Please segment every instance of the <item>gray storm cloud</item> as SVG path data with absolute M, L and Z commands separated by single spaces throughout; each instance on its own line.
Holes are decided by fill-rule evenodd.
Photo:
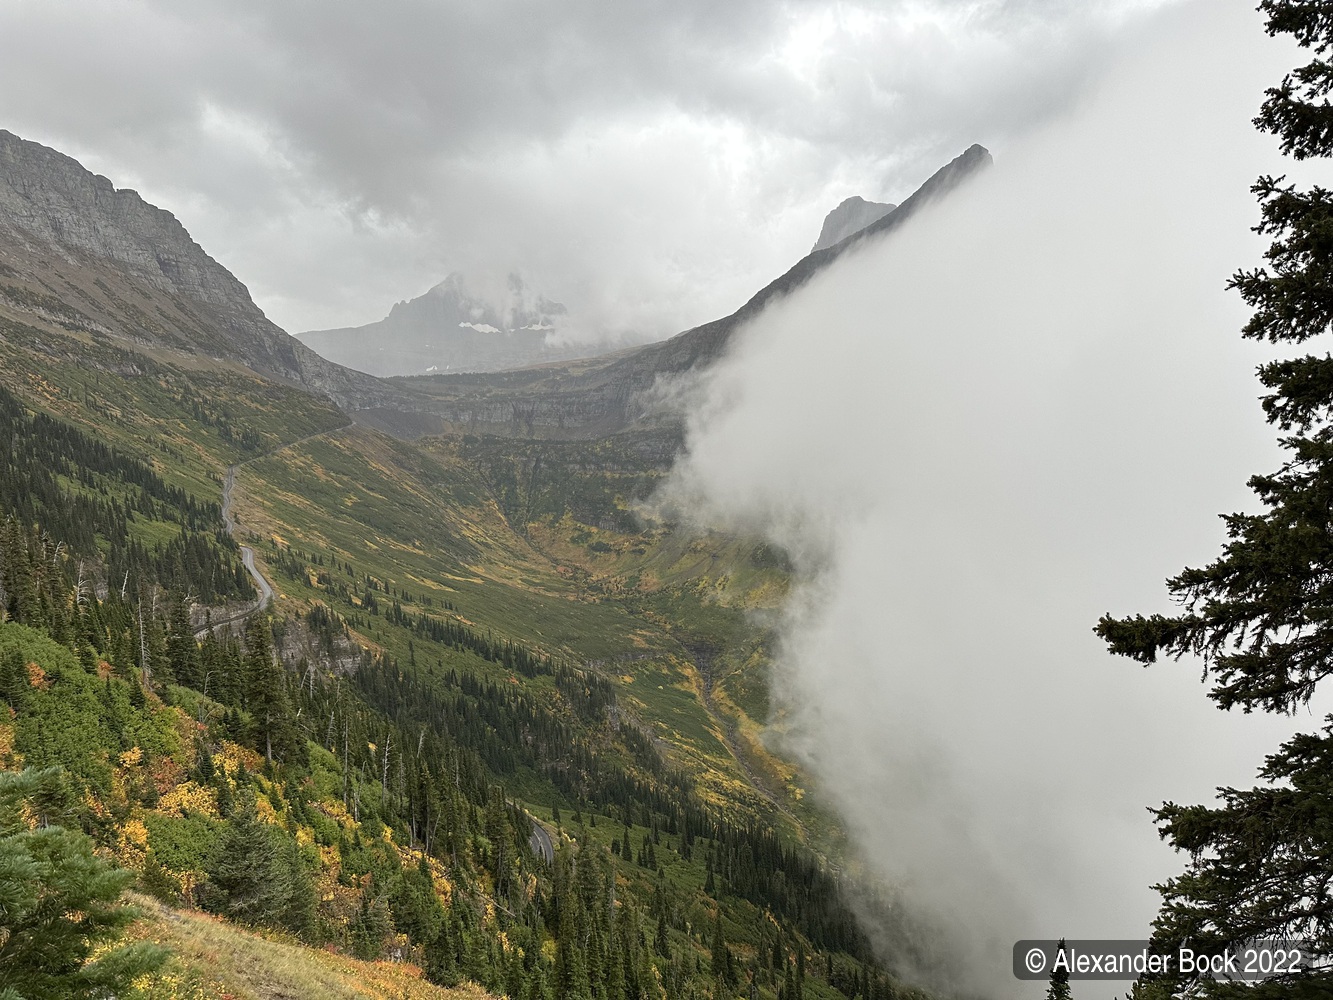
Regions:
M 1153 20 L 1087 98 L 1063 118 L 996 156 L 996 166 L 883 242 L 851 255 L 752 322 L 723 363 L 692 389 L 687 449 L 666 495 L 703 524 L 760 532 L 792 553 L 801 581 L 782 616 L 774 727 L 814 774 L 822 800 L 842 816 L 861 863 L 934 935 L 934 960 L 912 965 L 891 928 L 869 921 L 889 955 L 925 981 L 980 995 L 1022 994 L 1009 972 L 1010 950 L 1018 937 L 1146 937 L 1156 905 L 1150 886 L 1182 865 L 1158 841 L 1145 806 L 1209 799 L 1216 784 L 1250 782 L 1257 764 L 1301 720 L 1224 716 L 1207 703 L 1195 664 L 1140 669 L 1108 656 L 1090 630 L 1100 614 L 1166 610 L 1163 578 L 1211 558 L 1224 536 L 1215 513 L 1255 506 L 1243 482 L 1279 461 L 1258 406 L 1252 373 L 1263 352 L 1239 341 L 1244 306 L 1223 290 L 1227 275 L 1259 257 L 1249 183 L 1283 164 L 1248 124 L 1266 86 L 1278 79 L 1293 55 L 1280 43 L 1264 41 L 1258 16 L 1234 6 L 1203 2 Z M 1123 993 L 1124 984 L 1080 984 L 1079 997 Z
M 590 335 L 629 329 L 660 337 L 728 312 L 809 249 L 824 213 L 851 194 L 898 202 L 916 180 L 970 141 L 997 143 L 1022 132 L 1076 95 L 1135 10 L 1171 0 L 882 0 L 864 2 L 602 3 L 323 2 L 18 0 L 0 6 L 0 126 L 53 146 L 177 213 L 199 242 L 236 272 L 275 320 L 292 332 L 378 320 L 392 302 L 419 294 L 452 271 L 503 276 L 514 271 L 579 316 Z

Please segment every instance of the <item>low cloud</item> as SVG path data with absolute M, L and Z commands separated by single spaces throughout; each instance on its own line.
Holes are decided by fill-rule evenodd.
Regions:
M 260 305 L 289 330 L 337 327 L 379 319 L 392 302 L 419 294 L 451 272 L 502 276 L 514 271 L 582 318 L 587 337 L 628 330 L 659 337 L 728 312 L 809 249 L 824 213 L 850 194 L 897 202 L 951 155 L 973 141 L 1000 146 L 1075 98 L 1137 12 L 1160 0 L 890 0 L 886 2 L 588 3 L 294 3 L 140 0 L 92 5 L 71 0 L 22 0 L 0 7 L 0 126 L 59 148 L 180 216 L 195 237 L 251 287 Z
M 996 154 L 995 166 L 884 241 L 846 258 L 755 320 L 695 393 L 686 449 L 665 497 L 704 524 L 758 532 L 791 552 L 802 582 L 783 611 L 774 728 L 814 775 L 819 797 L 842 816 L 859 860 L 916 923 L 933 929 L 934 964 L 906 946 L 901 921 L 868 913 L 868 926 L 897 968 L 926 982 L 977 995 L 1023 994 L 1009 974 L 1010 948 L 1019 937 L 1146 937 L 1157 903 L 1149 887 L 1183 863 L 1159 843 L 1144 807 L 1166 800 L 1206 801 L 1218 783 L 1243 783 L 1298 720 L 1225 716 L 1207 702 L 1194 663 L 1144 670 L 1108 656 L 1090 629 L 1101 614 L 1168 610 L 1163 578 L 1214 556 L 1224 535 L 1215 513 L 1256 506 L 1243 483 L 1280 460 L 1257 404 L 1253 370 L 1265 352 L 1239 340 L 1244 306 L 1223 288 L 1227 276 L 1261 254 L 1248 187 L 1258 173 L 1282 168 L 1271 141 L 1251 131 L 1253 108 L 1294 57 L 1283 43 L 1267 41 L 1254 13 L 1202 2 L 1146 23 L 1088 95 L 1059 120 Z

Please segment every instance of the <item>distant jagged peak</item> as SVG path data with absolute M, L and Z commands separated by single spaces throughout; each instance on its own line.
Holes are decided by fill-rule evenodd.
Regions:
M 412 320 L 438 322 L 447 320 L 483 332 L 543 331 L 553 330 L 568 313 L 567 307 L 533 290 L 516 271 L 502 277 L 471 274 L 454 271 L 417 298 L 395 303 L 387 320 L 399 322 Z
M 426 291 L 425 295 L 440 298 L 459 298 L 467 296 L 467 281 L 465 275 L 458 271 L 452 271 L 445 278 Z
M 454 271 L 416 297 L 395 303 L 385 318 L 363 326 L 309 331 L 300 334 L 302 341 L 328 359 L 371 374 L 387 376 L 443 372 L 476 372 L 495 371 L 587 355 L 597 350 L 575 338 L 562 339 L 572 326 L 567 307 L 542 295 L 525 277 L 515 272 Z
M 812 248 L 812 252 L 833 246 L 877 221 L 897 208 L 896 204 L 867 201 L 859 196 L 851 196 L 843 201 L 826 216 L 818 239 Z

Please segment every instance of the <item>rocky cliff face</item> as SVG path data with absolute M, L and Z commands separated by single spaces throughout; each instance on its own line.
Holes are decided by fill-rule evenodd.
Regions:
M 568 438 L 597 436 L 626 428 L 645 417 L 647 394 L 663 376 L 679 375 L 708 365 L 722 354 L 738 327 L 777 297 L 788 294 L 846 252 L 867 240 L 885 238 L 910 218 L 992 163 L 988 150 L 975 144 L 933 175 L 896 209 L 831 246 L 813 251 L 731 315 L 690 330 L 665 341 L 574 366 L 554 366 L 493 376 L 401 380 L 432 401 L 424 406 L 438 421 L 437 426 L 481 432 Z
M 201 249 L 172 214 L 145 202 L 133 190 L 115 188 L 107 178 L 93 174 L 68 156 L 0 129 L 0 227 L 9 230 L 9 235 L 70 254 L 118 262 L 145 283 L 167 292 L 179 292 L 203 302 L 261 316 L 242 283 Z
M 172 214 L 145 202 L 134 190 L 117 189 L 107 178 L 95 175 L 64 154 L 0 129 L 0 302 L 19 312 L 29 312 L 141 346 L 156 346 L 237 362 L 264 373 L 300 383 L 350 406 L 384 400 L 385 390 L 373 380 L 325 361 L 270 322 L 253 302 L 245 286 L 201 248 Z
M 55 151 L 0 130 L 0 313 L 32 318 L 97 337 L 111 337 L 139 349 L 164 349 L 243 365 L 330 397 L 360 421 L 406 436 L 454 430 L 536 437 L 588 438 L 619 431 L 645 418 L 645 394 L 664 376 L 679 375 L 706 366 L 722 354 L 736 329 L 778 296 L 788 293 L 862 241 L 886 237 L 906 220 L 992 162 L 988 151 L 975 145 L 936 173 L 900 206 L 830 246 L 816 249 L 731 315 L 680 334 L 664 342 L 596 358 L 487 374 L 379 379 L 328 361 L 269 321 L 251 299 L 245 286 L 194 242 L 177 219 Z M 490 337 L 484 314 L 465 330 Z M 400 311 L 406 317 L 422 309 L 442 314 L 439 301 Z
M 482 294 L 462 275 L 454 273 L 417 298 L 395 304 L 385 319 L 359 327 L 306 332 L 298 335 L 301 341 L 329 360 L 376 376 L 419 375 L 429 372 L 487 372 L 583 356 L 590 350 L 585 346 L 553 346 L 547 336 L 566 319 L 565 306 L 531 293 L 516 274 L 509 277 L 506 286 L 491 294 Z
M 890 203 L 879 203 L 867 201 L 856 195 L 843 201 L 826 216 L 818 239 L 812 248 L 812 252 L 832 247 L 867 227 L 894 210 L 897 206 Z

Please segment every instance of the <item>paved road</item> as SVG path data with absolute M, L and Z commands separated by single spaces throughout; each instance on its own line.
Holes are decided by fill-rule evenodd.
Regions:
M 272 602 L 275 592 L 272 585 L 256 567 L 254 548 L 243 544 L 239 546 L 243 564 L 250 576 L 259 595 L 258 599 L 241 610 L 230 615 L 213 620 L 211 624 L 195 631 L 195 637 L 200 638 L 212 628 L 243 620 L 256 612 L 264 609 Z M 235 522 L 231 510 L 237 471 L 241 466 L 320 436 L 340 430 L 351 425 L 351 421 L 343 426 L 305 436 L 280 446 L 272 451 L 228 467 L 223 486 L 221 514 L 227 533 L 235 537 Z
M 270 603 L 274 595 L 274 589 L 268 580 L 256 569 L 254 549 L 247 545 L 241 545 L 242 562 L 251 576 L 260 595 L 256 607 L 250 610 L 261 610 Z M 228 468 L 223 491 L 222 516 L 227 532 L 235 536 L 235 523 L 231 513 L 232 497 L 238 465 L 234 465 Z
M 256 568 L 254 550 L 249 546 L 241 544 L 240 548 L 243 564 L 251 576 L 260 594 L 256 610 L 266 607 L 271 601 L 274 595 L 273 587 L 269 582 Z
M 195 630 L 195 637 L 199 638 L 212 629 L 235 622 L 242 621 L 256 612 L 265 609 L 273 599 L 274 590 L 271 584 L 257 569 L 253 547 L 240 544 L 242 563 L 249 574 L 259 595 L 258 599 L 232 614 L 213 619 L 211 623 Z M 231 513 L 232 497 L 238 465 L 233 465 L 228 468 L 224 482 L 222 497 L 222 517 L 225 528 L 229 535 L 235 536 L 235 522 Z
M 554 847 L 550 836 L 546 829 L 534 818 L 532 818 L 533 829 L 529 841 L 530 850 L 543 858 L 548 865 L 554 863 Z

